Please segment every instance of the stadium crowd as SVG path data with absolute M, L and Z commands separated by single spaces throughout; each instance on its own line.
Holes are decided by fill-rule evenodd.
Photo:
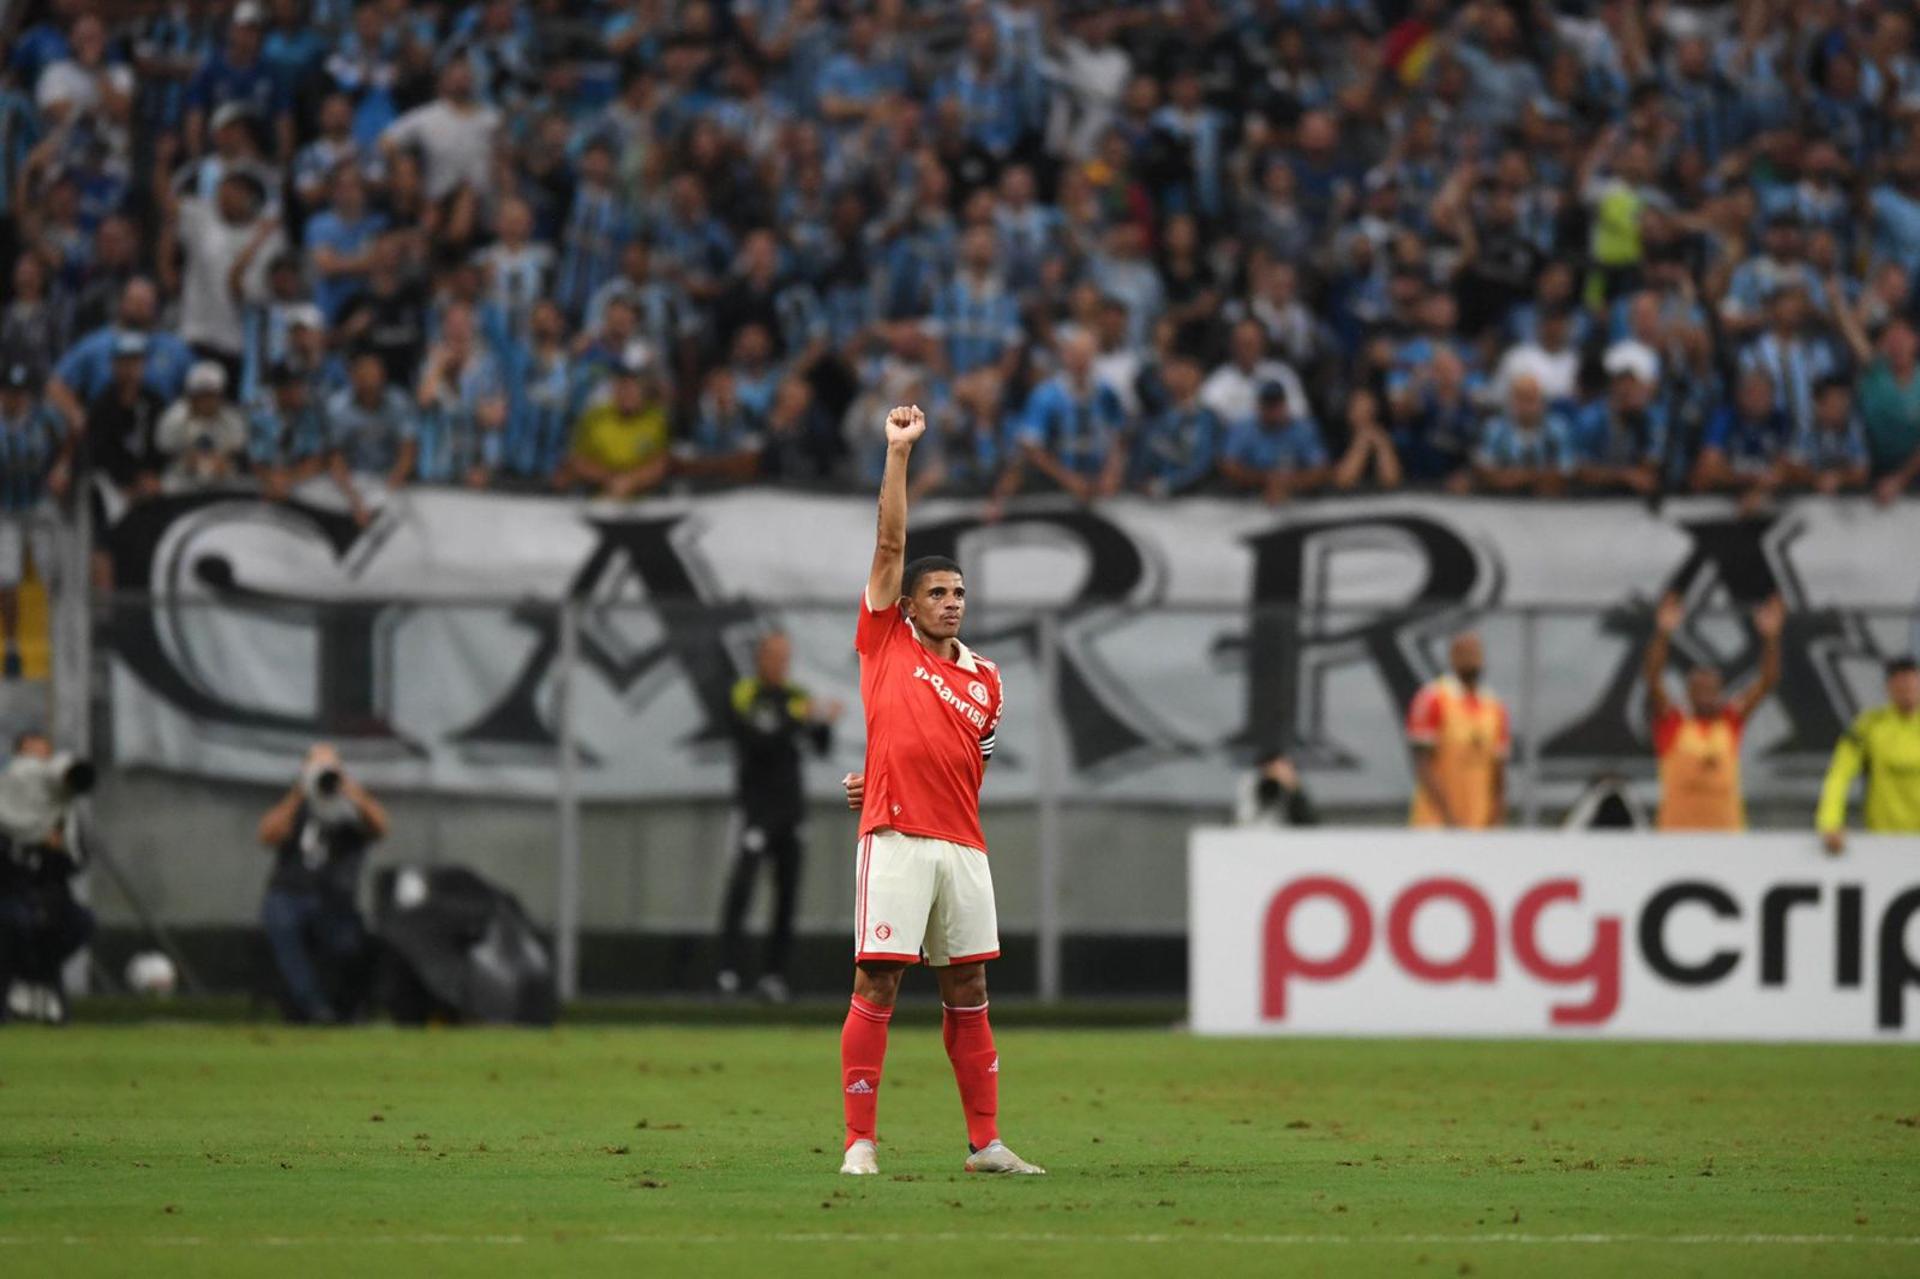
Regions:
M 1920 56 L 1911 4 L 1808 0 L 1393 3 L 1388 0 L 1172 0 L 1162 3 L 665 0 L 278 0 L 0 3 L 0 257 L 7 273 L 0 361 L 6 510 L 21 515 L 68 491 L 73 442 L 122 501 L 199 483 L 258 482 L 269 495 L 326 474 L 363 516 L 363 479 L 629 496 L 676 485 L 875 483 L 887 406 L 919 402 L 933 421 L 915 495 L 1237 491 L 1260 497 L 1402 485 L 1502 493 L 1723 491 L 1756 505 L 1783 488 L 1901 495 L 1919 478 Z

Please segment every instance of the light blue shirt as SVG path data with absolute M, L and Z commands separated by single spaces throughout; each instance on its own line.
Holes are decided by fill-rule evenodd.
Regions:
M 110 384 L 113 346 L 120 329 L 106 325 L 83 337 L 61 357 L 55 369 L 56 375 L 84 403 L 102 394 Z M 169 332 L 146 333 L 147 343 L 142 384 L 168 403 L 179 396 L 188 369 L 194 358 L 191 350 L 183 340 Z
M 1070 469 L 1082 475 L 1098 475 L 1121 438 L 1124 428 L 1124 411 L 1116 393 L 1104 383 L 1092 379 L 1086 389 L 1077 389 L 1063 373 L 1040 384 L 1029 398 L 1017 431 L 1017 440 L 1049 451 Z
M 1261 471 L 1285 470 L 1289 471 L 1310 470 L 1326 465 L 1328 457 L 1318 426 L 1311 417 L 1293 417 L 1277 427 L 1263 422 L 1256 416 L 1233 425 L 1228 432 L 1224 453 L 1226 459 L 1240 466 Z
M 1506 414 L 1497 415 L 1486 423 L 1475 457 L 1476 463 L 1487 468 L 1525 468 L 1554 471 L 1563 474 L 1571 472 L 1575 462 L 1573 434 L 1565 418 L 1560 413 L 1549 411 L 1539 426 L 1531 430 L 1525 429 Z

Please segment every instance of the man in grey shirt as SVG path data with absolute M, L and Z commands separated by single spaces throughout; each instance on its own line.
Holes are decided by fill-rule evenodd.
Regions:
M 428 197 L 439 202 L 464 186 L 476 192 L 488 189 L 496 137 L 500 126 L 499 111 L 475 99 L 472 67 L 464 57 L 455 57 L 441 70 L 438 96 L 432 102 L 409 111 L 393 123 L 382 136 L 381 146 L 389 152 L 405 148 L 416 148 L 422 156 Z

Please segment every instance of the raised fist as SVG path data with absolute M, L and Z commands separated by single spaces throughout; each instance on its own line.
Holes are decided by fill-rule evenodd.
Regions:
M 885 427 L 888 443 L 913 443 L 924 433 L 926 422 L 923 412 L 916 406 L 897 406 L 889 412 Z

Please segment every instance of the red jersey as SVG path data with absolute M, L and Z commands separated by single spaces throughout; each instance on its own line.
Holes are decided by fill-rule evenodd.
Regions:
M 1726 706 L 1716 715 L 1703 719 L 1672 705 L 1653 724 L 1654 748 L 1659 760 L 1661 799 L 1656 824 L 1661 830 L 1744 830 L 1746 826 L 1740 765 L 1744 720 L 1736 709 Z
M 1503 823 L 1505 814 L 1496 809 L 1499 770 L 1510 753 L 1510 728 L 1506 708 L 1498 696 L 1483 688 L 1469 688 L 1454 675 L 1443 675 L 1422 687 L 1408 713 L 1407 732 L 1410 743 L 1431 749 L 1435 780 L 1455 825 L 1464 828 L 1486 828 Z M 1416 787 L 1409 824 L 1420 828 L 1441 826 L 1441 812 L 1425 787 Z
M 855 640 L 861 668 L 861 690 L 867 730 L 864 797 L 859 836 L 886 829 L 953 842 L 986 851 L 977 808 L 986 759 L 991 755 L 1002 706 L 1001 676 L 995 665 L 959 644 L 957 660 L 949 660 L 926 649 L 897 605 L 872 611 L 863 596 Z

